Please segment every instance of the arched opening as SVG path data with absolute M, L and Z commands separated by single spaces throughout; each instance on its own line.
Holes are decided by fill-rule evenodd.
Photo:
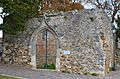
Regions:
M 57 49 L 56 51 L 57 47 L 56 42 L 57 42 L 54 34 L 48 30 L 46 29 L 40 32 L 39 33 L 37 37 L 36 46 L 36 67 L 42 69 L 55 69 L 56 65 L 56 55 Z
M 47 26 L 42 26 L 40 27 L 34 31 L 35 32 L 31 35 L 30 39 L 29 48 L 29 52 L 31 53 L 29 53 L 31 57 L 31 61 L 30 63 L 33 69 L 39 68 L 50 69 L 54 69 L 58 71 L 59 71 L 60 67 L 60 48 L 59 48 L 60 46 L 58 37 L 54 30 L 50 28 Z

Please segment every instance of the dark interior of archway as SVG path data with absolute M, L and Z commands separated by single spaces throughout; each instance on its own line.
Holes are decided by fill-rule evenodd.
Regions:
M 47 30 L 43 30 L 45 31 L 40 32 L 37 38 L 36 48 L 37 50 L 37 55 L 36 56 L 37 62 L 36 62 L 38 70 L 39 68 L 42 69 L 55 69 L 56 59 L 56 39 L 54 35 L 49 31 Z

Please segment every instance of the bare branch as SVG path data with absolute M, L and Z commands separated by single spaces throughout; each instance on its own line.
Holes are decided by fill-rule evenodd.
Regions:
M 114 7 L 114 3 L 113 0 L 111 0 L 111 3 Z

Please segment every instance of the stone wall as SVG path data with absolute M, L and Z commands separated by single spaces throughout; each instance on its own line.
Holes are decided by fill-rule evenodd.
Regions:
M 15 63 L 21 65 L 30 65 L 31 60 L 31 56 L 27 53 L 29 52 L 27 47 L 22 45 L 22 44 L 17 45 L 19 44 L 11 44 L 5 43 L 3 44 L 7 46 L 5 47 L 4 48 L 5 52 L 3 53 L 4 63 L 12 63 L 10 64 Z
M 64 12 L 54 13 L 48 13 L 44 18 L 42 17 L 34 18 L 30 20 L 27 24 L 28 27 L 26 31 L 17 35 L 13 37 L 9 36 L 6 35 L 4 39 L 4 53 L 3 57 L 5 61 L 22 64 L 32 65 L 32 67 L 36 68 L 36 43 L 36 39 L 39 34 L 39 32 L 46 29 L 53 33 L 55 36 L 57 40 L 57 45 L 56 66 L 57 70 L 64 72 L 75 73 L 85 74 L 86 73 L 93 73 L 104 74 L 108 72 L 109 72 L 109 68 L 112 67 L 113 63 L 113 37 L 111 28 L 112 28 L 111 24 L 109 20 L 106 16 L 104 12 L 101 10 L 87 10 L 79 11 L 73 10 L 75 11 L 68 12 L 62 13 Z M 13 59 L 12 60 L 12 61 L 9 60 Z
M 42 21 L 43 18 L 44 17 L 39 17 L 39 19 L 37 18 L 34 18 L 28 21 L 28 23 L 26 23 L 27 29 L 23 32 L 21 32 L 16 35 L 12 35 L 4 34 L 3 43 L 4 41 L 3 46 L 3 51 L 4 49 L 3 58 L 4 63 L 15 63 L 17 64 L 30 66 L 31 58 L 31 54 L 29 52 L 29 44 L 30 38 L 33 32 L 38 28 L 40 24 L 39 20 L 40 20 Z M 41 18 L 42 18 L 42 19 L 40 19 Z

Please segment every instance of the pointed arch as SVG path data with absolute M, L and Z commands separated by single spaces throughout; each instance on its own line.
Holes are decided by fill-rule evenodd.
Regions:
M 48 31 L 52 34 L 53 34 L 56 40 L 56 70 L 59 71 L 60 63 L 60 54 L 59 49 L 60 51 L 59 46 L 60 48 L 59 44 L 60 46 L 59 41 L 59 40 L 57 35 L 55 31 L 51 28 L 50 28 L 46 25 L 43 24 L 43 26 L 41 26 L 37 29 L 36 29 L 32 35 L 31 34 L 29 45 L 29 52 L 31 53 L 29 53 L 31 56 L 31 64 L 32 68 L 36 69 L 37 67 L 37 62 L 36 64 L 37 60 L 36 61 L 37 57 L 36 59 L 37 51 L 37 47 L 36 46 L 37 42 L 37 38 L 40 32 L 47 30 Z

